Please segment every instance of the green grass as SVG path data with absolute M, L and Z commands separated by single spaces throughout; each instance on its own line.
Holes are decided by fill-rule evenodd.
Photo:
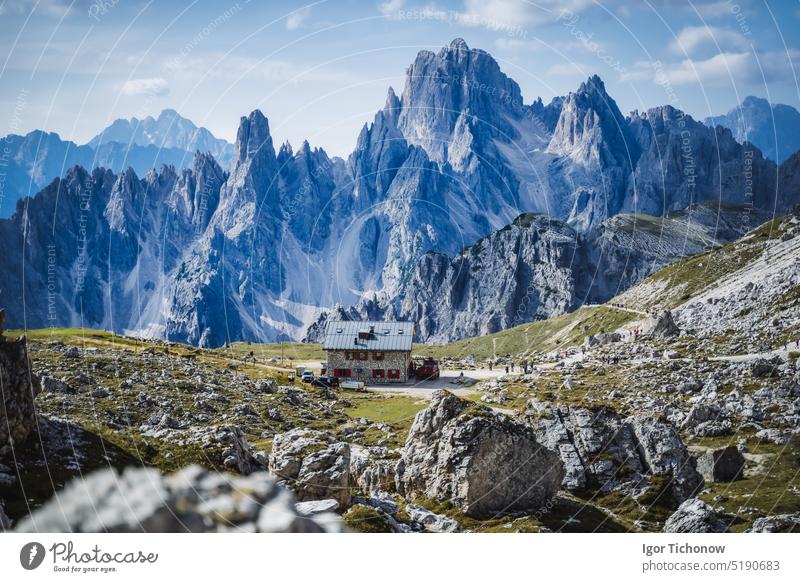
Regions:
M 759 455 L 761 461 L 757 463 L 748 459 L 745 471 L 745 478 L 729 483 L 706 483 L 706 491 L 700 497 L 707 502 L 715 506 L 721 505 L 726 511 L 738 516 L 742 521 L 731 526 L 733 531 L 743 531 L 752 525 L 754 519 L 760 516 L 800 512 L 800 496 L 796 492 L 800 485 L 800 439 L 796 438 L 787 445 L 759 444 L 754 440 L 748 441 L 749 455 Z M 755 512 L 739 512 L 742 507 L 753 508 Z M 723 496 L 722 501 L 713 501 L 716 495 Z M 725 444 L 730 444 L 729 436 Z
M 637 314 L 604 306 L 581 307 L 573 312 L 546 320 L 527 323 L 493 334 L 470 338 L 443 345 L 415 344 L 414 349 L 415 355 L 424 355 L 436 358 L 473 356 L 478 359 L 488 359 L 493 357 L 496 339 L 496 356 L 501 357 L 510 356 L 514 357 L 534 352 L 546 352 L 581 344 L 590 335 L 613 331 L 628 322 L 640 318 Z
M 723 246 L 671 264 L 646 278 L 642 283 L 621 295 L 621 301 L 646 311 L 656 307 L 661 308 L 672 308 L 677 307 L 723 278 L 741 268 L 761 256 L 766 247 L 765 243 L 780 237 L 785 217 L 780 217 L 764 224 L 741 239 Z M 659 291 L 636 297 L 637 290 L 646 289 L 651 286 Z M 629 299 L 635 297 L 634 302 Z
M 292 342 L 268 343 L 242 342 L 235 342 L 226 348 L 218 348 L 220 352 L 237 357 L 247 356 L 252 351 L 258 361 L 263 362 L 269 359 L 275 359 L 280 360 L 282 354 L 286 365 L 291 367 L 291 362 L 311 362 L 316 361 L 321 362 L 325 360 L 326 356 L 321 344 L 317 343 Z
M 374 508 L 363 505 L 355 505 L 346 512 L 343 516 L 343 520 L 345 524 L 350 530 L 360 533 L 390 533 L 393 531 L 385 516 L 380 513 Z
M 346 398 L 351 402 L 352 406 L 345 409 L 345 413 L 352 418 L 366 418 L 373 421 L 392 425 L 399 424 L 410 424 L 417 412 L 427 406 L 428 402 L 422 399 L 405 396 L 364 395 L 352 396 L 348 394 Z

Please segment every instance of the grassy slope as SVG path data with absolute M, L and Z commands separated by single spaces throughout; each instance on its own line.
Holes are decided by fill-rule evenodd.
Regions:
M 785 217 L 780 217 L 764 224 L 741 239 L 718 248 L 674 263 L 656 272 L 634 287 L 612 300 L 640 310 L 647 311 L 664 308 L 675 308 L 723 278 L 741 268 L 761 255 L 767 246 L 763 243 L 780 237 L 780 227 Z
M 414 348 L 414 354 L 433 356 L 437 358 L 474 356 L 480 360 L 493 357 L 493 344 L 496 339 L 496 356 L 501 357 L 509 355 L 514 356 L 527 353 L 551 351 L 560 348 L 578 345 L 589 335 L 612 331 L 639 317 L 637 314 L 604 306 L 592 306 L 581 308 L 571 313 L 546 320 L 527 323 L 493 334 L 465 339 L 444 345 L 431 345 L 417 344 Z

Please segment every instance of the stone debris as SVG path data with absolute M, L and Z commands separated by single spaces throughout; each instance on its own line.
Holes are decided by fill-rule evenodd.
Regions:
M 264 472 L 243 476 L 210 472 L 194 464 L 168 476 L 150 468 L 129 468 L 118 474 L 112 469 L 104 469 L 72 481 L 50 501 L 16 524 L 14 531 L 30 533 L 43 531 L 55 533 L 108 532 L 138 532 L 161 533 L 234 531 L 282 533 L 304 533 L 342 530 L 341 521 L 330 513 L 303 515 L 295 509 L 295 500 L 289 491 L 278 486 L 273 477 Z

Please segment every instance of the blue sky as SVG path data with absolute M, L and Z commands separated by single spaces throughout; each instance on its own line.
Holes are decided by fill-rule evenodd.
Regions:
M 471 46 L 488 50 L 520 85 L 526 101 L 566 94 L 592 73 L 599 74 L 624 113 L 669 102 L 699 119 L 726 111 L 751 93 L 800 108 L 800 29 L 800 4 L 796 1 L 730 0 L 554 1 L 462 0 L 445 2 L 433 0 L 325 0 L 317 2 L 91 0 L 0 0 L 0 134 L 23 133 L 39 127 L 84 144 L 114 118 L 153 115 L 170 106 L 220 137 L 233 140 L 240 117 L 259 107 L 268 117 L 276 143 L 288 140 L 296 147 L 304 138 L 336 155 L 346 155 L 353 148 L 359 128 L 382 106 L 389 85 L 401 92 L 405 70 L 420 49 L 435 50 L 460 36 Z

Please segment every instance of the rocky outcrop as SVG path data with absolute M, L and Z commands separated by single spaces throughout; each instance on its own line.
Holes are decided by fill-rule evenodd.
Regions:
M 757 518 L 753 523 L 752 528 L 748 529 L 748 532 L 759 533 L 779 533 L 800 532 L 800 514 L 784 514 Z
M 279 434 L 274 437 L 272 449 L 269 460 L 269 470 L 280 479 L 284 480 L 287 486 L 294 490 L 301 501 L 331 498 L 337 500 L 342 508 L 349 507 L 351 497 L 349 476 L 350 472 L 350 446 L 346 443 L 338 442 L 329 435 L 325 433 L 308 429 L 295 429 L 285 433 Z
M 650 318 L 642 327 L 644 333 L 648 333 L 652 338 L 661 339 L 680 336 L 680 329 L 673 319 L 671 311 L 667 310 L 656 316 Z
M 563 488 L 570 490 L 598 490 L 603 493 L 621 491 L 636 498 L 647 490 L 654 478 L 667 478 L 667 490 L 675 507 L 694 494 L 703 481 L 695 469 L 694 462 L 673 426 L 650 417 L 640 416 L 624 418 L 609 407 L 584 408 L 563 406 L 557 407 L 533 403 L 530 418 L 539 440 L 549 449 L 558 453 L 564 465 Z
M 383 447 L 365 447 L 358 445 L 351 445 L 350 468 L 350 484 L 365 494 L 375 494 L 379 492 L 389 492 L 394 491 L 397 460 L 396 458 L 389 458 L 388 451 Z
M 442 502 L 451 502 L 467 515 L 484 516 L 519 510 L 535 509 L 546 503 L 557 491 L 562 478 L 562 465 L 558 457 L 540 444 L 530 428 L 484 406 L 464 401 L 443 389 L 435 393 L 429 406 L 417 414 L 410 430 L 397 470 L 396 484 L 399 493 L 407 497 L 420 496 Z
M 14 340 L 6 339 L 2 333 L 2 321 L 5 313 L 0 309 L 0 395 L 2 399 L 0 410 L 0 460 L 15 447 L 22 444 L 35 426 L 35 415 L 34 398 L 40 389 L 39 380 L 32 372 L 27 350 L 27 343 L 24 337 Z
M 736 446 L 729 446 L 721 448 L 708 450 L 697 458 L 697 466 L 698 472 L 702 475 L 706 482 L 730 482 L 738 479 L 742 479 L 745 466 L 745 459 Z
M 638 451 L 647 472 L 655 476 L 669 478 L 669 487 L 673 500 L 677 503 L 681 503 L 696 494 L 703 483 L 701 475 L 697 472 L 694 459 L 690 456 L 677 431 L 673 426 L 655 419 L 650 415 L 641 414 L 630 419 L 629 423 L 636 438 Z
M 244 477 L 210 472 L 198 466 L 190 466 L 174 474 L 163 475 L 153 468 L 128 468 L 119 475 L 112 469 L 104 469 L 72 481 L 50 501 L 16 524 L 15 532 L 79 533 L 104 532 L 139 532 L 162 533 L 235 531 L 279 533 L 303 533 L 341 530 L 341 521 L 332 513 L 303 516 L 296 511 L 292 493 L 276 484 L 274 478 L 263 472 Z
M 675 512 L 666 520 L 663 531 L 667 533 L 725 533 L 730 531 L 729 525 L 733 519 L 733 517 L 718 511 L 699 499 L 693 498 L 682 503 Z

